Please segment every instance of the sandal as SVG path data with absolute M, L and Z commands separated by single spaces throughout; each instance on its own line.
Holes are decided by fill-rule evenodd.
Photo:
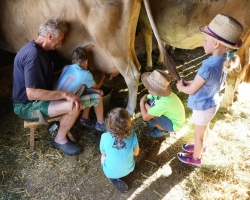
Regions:
M 93 128 L 95 128 L 95 124 L 89 119 L 88 119 L 81 117 L 80 118 L 80 124 L 89 128 L 95 129 Z

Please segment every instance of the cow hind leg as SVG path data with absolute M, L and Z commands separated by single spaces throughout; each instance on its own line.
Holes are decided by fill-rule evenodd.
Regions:
M 160 50 L 159 45 L 158 44 L 159 53 L 158 60 L 157 59 L 157 64 L 158 66 L 162 66 L 163 64 L 163 55 L 161 51 Z M 166 43 L 166 42 L 162 41 L 163 46 L 165 49 Z
M 140 23 L 140 27 L 142 35 L 143 35 L 145 47 L 146 54 L 146 58 L 147 60 L 145 69 L 146 71 L 150 71 L 151 70 L 153 65 L 152 56 L 152 37 L 153 31 L 152 33 L 152 28 L 147 27 L 147 26 L 142 23 Z

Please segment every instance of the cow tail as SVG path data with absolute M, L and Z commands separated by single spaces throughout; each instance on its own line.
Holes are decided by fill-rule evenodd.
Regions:
M 143 0 L 147 15 L 150 22 L 150 24 L 152 28 L 156 39 L 159 46 L 159 50 L 162 52 L 163 58 L 163 64 L 174 77 L 175 79 L 179 81 L 181 79 L 179 75 L 174 62 L 170 56 L 168 54 L 162 42 L 157 29 L 152 15 L 150 6 L 149 1 L 150 0 Z

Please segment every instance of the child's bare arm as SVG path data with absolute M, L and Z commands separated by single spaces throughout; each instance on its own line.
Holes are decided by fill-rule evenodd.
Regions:
M 140 151 L 139 146 L 138 146 L 133 149 L 134 153 L 134 156 L 137 156 L 139 153 L 139 149 Z
M 146 95 L 145 95 L 141 98 L 140 103 L 140 108 L 142 117 L 144 121 L 147 121 L 155 117 L 156 116 L 153 116 L 149 114 L 148 114 L 147 110 L 152 106 L 149 106 L 146 102 L 147 98 L 146 100 Z
M 99 79 L 92 87 L 92 88 L 97 89 L 99 89 L 101 86 L 106 76 L 105 73 L 101 73 L 99 77 Z

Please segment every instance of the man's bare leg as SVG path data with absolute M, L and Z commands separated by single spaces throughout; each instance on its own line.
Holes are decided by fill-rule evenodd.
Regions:
M 68 141 L 66 136 L 74 124 L 76 120 L 79 115 L 80 111 L 80 109 L 76 110 L 76 109 L 71 110 L 71 103 L 67 101 L 62 100 L 60 101 L 51 101 L 48 108 L 48 113 L 50 117 L 59 116 L 61 115 L 62 117 L 60 121 L 60 126 L 57 134 L 54 140 L 56 143 L 60 144 L 64 144 Z

